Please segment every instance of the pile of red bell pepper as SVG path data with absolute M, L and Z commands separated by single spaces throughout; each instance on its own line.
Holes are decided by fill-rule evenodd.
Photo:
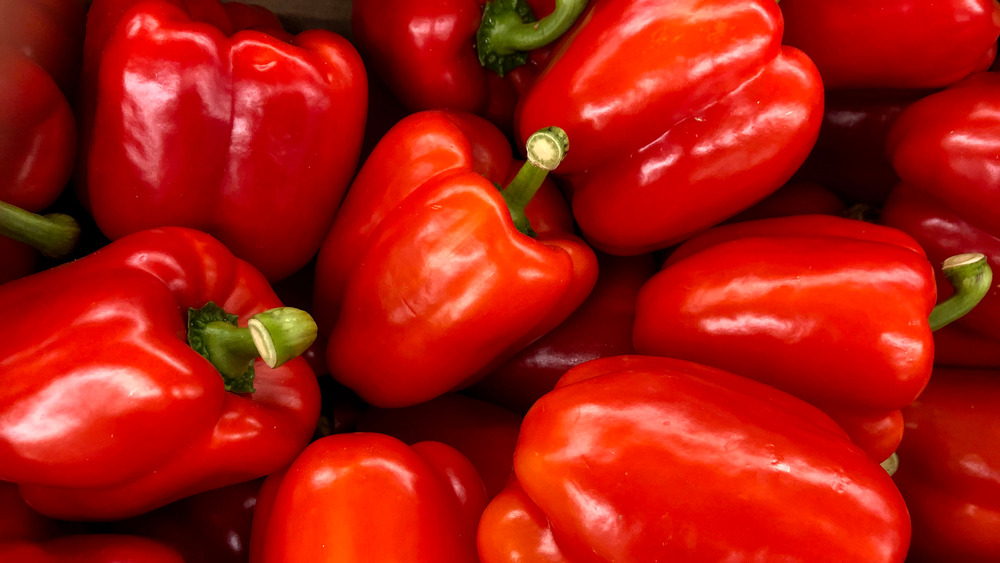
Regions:
M 1000 0 L 828 0 L 350 0 L 338 21 L 295 17 L 281 0 L 0 0 L 0 309 L 9 319 L 0 325 L 0 562 L 572 562 L 731 561 L 1000 562 L 1000 286 L 991 273 L 1000 259 Z

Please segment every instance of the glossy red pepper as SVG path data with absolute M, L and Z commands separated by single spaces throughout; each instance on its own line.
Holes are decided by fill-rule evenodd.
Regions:
M 114 242 L 87 257 L 0 286 L 0 307 L 18 321 L 0 327 L 0 470 L 0 479 L 18 483 L 22 495 L 38 512 L 62 519 L 117 519 L 142 513 L 195 493 L 264 476 L 287 465 L 311 438 L 318 417 L 319 397 L 315 376 L 303 359 L 291 357 L 303 350 L 315 335 L 315 325 L 306 313 L 281 307 L 264 277 L 207 234 L 184 228 L 176 227 L 139 232 Z
M 31 273 L 35 268 L 36 248 L 50 256 L 62 257 L 72 250 L 79 235 L 79 226 L 67 217 L 44 219 L 34 214 L 51 206 L 64 189 L 71 175 L 76 152 L 76 123 L 67 96 L 73 92 L 79 70 L 79 53 L 82 47 L 86 6 L 83 0 L 0 0 L 0 52 L 0 240 L 0 283 Z
M 327 364 L 333 377 L 376 407 L 398 407 L 416 404 L 467 385 L 564 320 L 585 299 L 595 283 L 597 264 L 593 251 L 572 233 L 537 233 L 533 238 L 524 208 L 546 172 L 529 164 L 502 193 L 494 184 L 503 181 L 511 164 L 510 145 L 500 131 L 484 119 L 468 113 L 429 111 L 408 116 L 387 133 L 365 163 L 351 187 L 317 259 L 314 309 L 326 346 Z M 561 146 L 545 144 L 558 153 Z
M 669 358 L 623 356 L 590 361 L 568 371 L 553 390 L 540 399 L 525 417 L 514 457 L 516 481 L 486 508 L 478 530 L 481 562 L 530 561 L 720 561 L 724 560 L 903 561 L 911 533 L 906 507 L 887 473 L 855 446 L 829 417 L 802 401 L 766 385 L 713 368 Z
M 894 450 L 903 432 L 899 410 L 914 400 L 930 379 L 933 356 L 931 314 L 937 296 L 933 267 L 913 238 L 896 229 L 833 216 L 817 215 L 757 220 L 718 227 L 688 240 L 669 257 L 663 268 L 639 291 L 634 336 L 637 352 L 703 362 L 777 387 L 825 409 L 875 460 L 885 460 Z M 935 326 L 965 312 L 961 306 L 949 314 L 946 308 L 961 304 L 951 301 L 936 312 Z M 991 279 L 980 280 L 984 292 Z
M 997 55 L 997 39 L 1000 34 L 1000 4 L 995 0 L 950 0 L 931 2 L 920 0 L 888 0 L 877 2 L 858 0 L 782 0 L 780 6 L 784 16 L 786 43 L 802 49 L 814 60 L 828 89 L 855 88 L 929 88 L 944 87 L 974 72 L 988 69 Z
M 211 233 L 274 281 L 297 271 L 314 256 L 356 168 L 366 116 L 367 80 L 361 59 L 347 39 L 327 30 L 313 29 L 291 37 L 269 11 L 216 0 L 95 0 L 89 12 L 83 76 L 81 194 L 101 231 L 112 239 L 147 228 L 172 225 L 192 227 Z
M 487 118 L 506 131 L 512 130 L 514 109 L 521 92 L 530 86 L 539 65 L 549 52 L 545 47 L 566 32 L 587 5 L 587 0 L 519 0 L 504 2 L 477 0 L 453 0 L 433 2 L 412 2 L 405 0 L 358 0 L 351 3 L 352 36 L 371 68 L 409 110 L 450 109 L 474 113 Z
M 814 65 L 799 50 L 781 45 L 782 22 L 777 3 L 767 0 L 734 3 L 722 1 L 603 0 L 593 3 L 573 31 L 554 47 L 553 55 L 520 101 L 515 125 L 521 142 L 541 127 L 556 125 L 568 133 L 573 149 L 555 173 L 571 186 L 573 212 L 585 236 L 596 248 L 614 254 L 636 254 L 668 247 L 752 205 L 785 183 L 805 159 L 818 134 L 823 108 L 823 88 Z
M 468 458 L 484 481 L 488 497 L 492 498 L 506 485 L 512 469 L 512 456 L 522 417 L 516 413 L 494 404 L 456 393 L 448 393 L 421 404 L 400 408 L 389 409 L 372 407 L 362 412 L 356 424 L 357 431 L 384 433 L 411 444 L 423 441 L 438 441 L 453 447 Z
M 970 370 L 936 369 L 927 388 L 915 402 L 903 410 L 907 430 L 898 452 L 900 463 L 894 479 L 906 502 L 912 518 L 914 535 L 908 560 L 915 563 L 953 561 L 984 563 L 1000 559 L 1000 427 L 1000 373 L 994 370 Z
M 933 262 L 941 261 L 960 247 L 962 252 L 982 252 L 993 265 L 1000 262 L 1000 188 L 997 183 L 997 156 L 1000 152 L 1000 142 L 995 133 L 1000 124 L 1000 73 L 984 72 L 972 76 L 942 91 L 921 99 L 910 106 L 898 117 L 888 137 L 887 152 L 902 182 L 891 194 L 882 211 L 880 222 L 906 231 L 919 242 Z M 992 341 L 991 349 L 1000 345 L 1000 329 L 995 321 L 1000 315 L 1000 289 L 993 287 L 980 304 L 955 324 L 976 339 Z M 973 357 L 965 364 L 959 354 L 947 350 L 948 364 L 981 365 Z M 949 297 L 949 291 L 941 292 L 941 298 Z
M 148 538 L 114 534 L 82 534 L 57 538 L 42 542 L 0 542 L 0 560 L 22 563 L 115 563 L 132 562 L 153 563 L 186 563 L 183 557 L 172 548 Z
M 460 563 L 476 563 L 475 529 L 487 499 L 483 484 L 471 463 L 455 449 L 438 442 L 422 442 L 409 446 L 396 438 L 376 433 L 335 434 L 315 441 L 284 471 L 268 477 L 261 492 L 253 523 L 251 558 L 252 563 L 302 562 L 435 561 Z
M 634 353 L 632 337 L 636 297 L 640 287 L 657 271 L 657 261 L 649 254 L 621 257 L 599 253 L 598 257 L 599 273 L 595 287 L 585 301 L 561 324 L 531 344 L 471 387 L 469 393 L 521 413 L 526 412 L 534 402 L 552 388 L 565 371 L 576 365 L 596 358 Z

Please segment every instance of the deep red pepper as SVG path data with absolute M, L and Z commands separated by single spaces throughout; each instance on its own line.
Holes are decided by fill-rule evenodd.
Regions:
M 886 472 L 856 447 L 828 416 L 804 402 L 768 386 L 717 369 L 668 358 L 623 356 L 590 361 L 568 371 L 553 390 L 540 399 L 525 417 L 514 455 L 516 481 L 487 507 L 479 527 L 479 552 L 483 563 L 510 561 L 512 552 L 527 561 L 720 561 L 725 560 L 902 561 L 911 535 L 904 502 Z
M 512 1 L 460 0 L 429 2 L 412 2 L 405 0 L 359 0 L 351 3 L 352 36 L 368 63 L 400 101 L 411 111 L 450 109 L 474 113 L 487 118 L 506 131 L 512 130 L 514 109 L 521 92 L 529 87 L 540 63 L 548 54 L 546 46 L 565 32 L 588 4 L 586 0 L 516 0 Z M 543 18 L 544 25 L 540 28 L 536 18 Z M 476 42 L 480 36 L 487 42 Z
M 0 52 L 0 206 L 0 283 L 31 273 L 35 267 L 35 248 L 50 256 L 63 256 L 73 250 L 80 228 L 67 217 L 46 220 L 22 211 L 37 213 L 51 206 L 67 185 L 73 168 L 76 151 L 76 123 L 67 96 L 73 92 L 79 70 L 79 53 L 82 47 L 86 6 L 83 0 L 0 0 Z
M 565 321 L 521 351 L 470 388 L 469 393 L 521 413 L 526 412 L 534 402 L 552 388 L 565 371 L 578 364 L 596 358 L 634 353 L 632 334 L 636 296 L 640 288 L 656 271 L 657 263 L 650 254 L 620 257 L 599 253 L 598 257 L 599 273 L 595 287 L 585 301 Z
M 875 2 L 860 0 L 781 0 L 780 6 L 784 16 L 786 43 L 802 49 L 814 60 L 828 89 L 857 88 L 929 88 L 944 87 L 974 72 L 988 69 L 997 55 L 997 39 L 1000 34 L 1000 4 L 995 0 L 950 0 L 931 2 L 920 0 L 894 0 Z
M 702 233 L 681 245 L 638 294 L 634 335 L 636 351 L 705 363 L 775 386 L 825 409 L 875 460 L 884 460 L 893 452 L 903 432 L 899 410 L 914 400 L 930 378 L 934 351 L 930 316 L 937 296 L 933 267 L 918 244 L 902 231 L 853 219 L 818 215 L 766 219 L 725 225 Z M 960 304 L 951 301 L 936 312 L 935 327 L 947 307 Z M 991 278 L 985 278 L 978 289 L 984 291 Z M 959 306 L 953 315 L 966 312 Z
M 357 431 L 384 433 L 410 444 L 423 441 L 435 441 L 444 443 L 456 449 L 468 458 L 484 481 L 487 495 L 492 499 L 506 484 L 512 471 L 512 456 L 522 417 L 514 412 L 493 404 L 457 393 L 449 393 L 420 404 L 402 408 L 388 409 L 372 407 L 362 412 L 356 424 Z
M 314 309 L 326 346 L 327 362 L 331 375 L 374 406 L 397 407 L 416 404 L 473 382 L 566 318 L 583 301 L 595 283 L 597 266 L 595 253 L 572 233 L 538 233 L 533 239 L 523 207 L 545 172 L 532 166 L 501 192 L 495 185 L 507 177 L 512 151 L 503 134 L 486 120 L 468 113 L 429 111 L 408 116 L 387 133 L 365 163 L 351 187 L 317 259 Z M 521 199 L 508 204 L 504 197 Z
M 603 0 L 593 3 L 573 31 L 554 47 L 553 55 L 519 103 L 515 124 L 521 141 L 540 128 L 554 124 L 568 132 L 573 148 L 555 174 L 570 184 L 574 214 L 586 238 L 598 249 L 615 254 L 636 254 L 667 247 L 752 205 L 785 183 L 805 159 L 818 134 L 823 108 L 823 89 L 816 67 L 799 50 L 781 45 L 782 22 L 777 3 L 770 0 L 754 0 L 736 5 L 723 1 Z
M 794 215 L 823 214 L 843 216 L 848 215 L 848 209 L 843 201 L 837 194 L 821 185 L 816 183 L 805 181 L 793 181 L 784 185 L 776 191 L 753 206 L 730 218 L 725 222 L 735 222 Z
M 303 312 L 283 309 L 263 276 L 206 233 L 176 227 L 140 232 L 117 241 L 84 258 L 0 286 L 0 307 L 15 320 L 0 329 L 0 479 L 19 483 L 22 495 L 38 512 L 63 519 L 116 519 L 142 513 L 195 493 L 260 477 L 287 465 L 311 438 L 318 418 L 319 394 L 314 374 L 301 357 L 272 368 L 302 350 L 315 335 L 315 324 Z M 200 322 L 188 323 L 189 308 L 200 308 L 211 302 L 238 318 L 208 323 L 199 334 Z M 255 344 L 251 335 L 262 336 L 258 320 L 269 330 L 272 322 L 288 322 L 274 338 L 275 349 Z M 263 350 L 266 362 L 253 359 Z
M 396 438 L 376 433 L 352 433 L 327 436 L 310 444 L 287 470 L 268 477 L 261 491 L 253 524 L 251 551 L 251 563 L 303 562 L 434 561 L 461 563 L 476 563 L 475 528 L 487 500 L 483 484 L 471 463 L 455 449 L 438 442 L 422 442 L 409 446 Z
M 16 483 L 0 482 L 0 543 L 12 540 L 21 540 L 36 541 L 58 536 L 60 531 L 60 523 L 39 513 L 30 507 L 19 494 Z
M 0 560 L 22 563 L 115 563 L 132 562 L 153 563 L 186 563 L 183 557 L 171 547 L 148 538 L 115 534 L 82 534 L 61 537 L 41 542 L 0 542 Z
M 275 281 L 300 269 L 314 256 L 356 168 L 366 116 L 367 80 L 361 59 L 348 40 L 328 30 L 312 29 L 291 37 L 269 11 L 213 0 L 95 0 L 89 12 L 84 64 L 82 114 L 81 198 L 88 204 L 101 231 L 112 239 L 147 228 L 171 225 L 194 227 L 211 233 Z
M 850 204 L 861 204 L 879 208 L 899 179 L 885 151 L 885 144 L 890 129 L 895 120 L 908 105 L 931 92 L 926 90 L 912 90 L 886 89 L 882 90 L 852 90 L 828 92 L 819 137 L 809 156 L 795 175 L 796 179 L 815 182 L 835 192 Z
M 184 558 L 185 563 L 245 563 L 248 559 L 252 519 L 258 495 L 264 479 L 254 480 L 214 489 L 188 497 L 154 511 L 132 518 L 113 522 L 109 526 L 111 533 L 136 535 L 151 538 L 176 549 Z
M 936 369 L 928 387 L 915 402 L 903 410 L 907 431 L 899 449 L 900 464 L 894 478 L 910 510 L 914 533 L 908 561 L 916 563 L 944 561 L 987 562 L 1000 560 L 1000 448 L 1000 424 L 1000 374 L 993 370 L 970 370 Z
M 1000 261 L 1000 186 L 997 182 L 997 156 L 1000 152 L 996 131 L 1000 124 L 1000 73 L 985 72 L 973 75 L 946 89 L 915 102 L 898 117 L 888 136 L 887 152 L 902 182 L 890 195 L 882 211 L 881 222 L 906 231 L 920 243 L 932 261 L 941 261 L 958 247 L 962 252 L 982 252 L 993 265 Z M 1000 336 L 996 321 L 1000 313 L 1000 289 L 994 286 L 980 304 L 957 323 L 959 329 L 975 339 L 992 341 L 995 349 Z M 949 365 L 982 365 L 973 356 L 963 361 L 959 354 L 946 351 Z M 942 299 L 949 296 L 946 289 L 941 294 Z

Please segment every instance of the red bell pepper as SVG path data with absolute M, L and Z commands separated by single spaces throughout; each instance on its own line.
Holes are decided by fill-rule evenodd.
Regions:
M 363 410 L 356 424 L 357 431 L 384 433 L 410 444 L 425 441 L 435 441 L 444 443 L 456 449 L 468 458 L 484 481 L 487 495 L 492 498 L 506 485 L 512 469 L 512 456 L 522 417 L 514 412 L 493 404 L 457 393 L 448 393 L 421 404 L 400 408 L 388 409 L 373 407 Z
M 553 390 L 540 399 L 524 418 L 514 457 L 516 481 L 489 504 L 480 522 L 478 543 L 482 563 L 510 561 L 513 553 L 528 561 L 867 561 L 903 561 L 911 534 L 905 503 L 886 472 L 857 448 L 831 419 L 805 402 L 768 386 L 714 368 L 669 358 L 621 356 L 590 361 L 568 371 Z
M 503 134 L 485 119 L 461 112 L 429 111 L 408 116 L 386 134 L 365 163 L 351 187 L 316 261 L 314 310 L 326 345 L 327 365 L 332 376 L 374 406 L 398 407 L 416 404 L 470 384 L 565 319 L 585 299 L 595 283 L 597 264 L 593 251 L 572 233 L 532 233 L 524 208 L 546 172 L 530 163 L 502 193 L 497 187 L 511 166 L 511 148 Z M 545 147 L 556 153 L 563 148 L 546 142 Z
M 131 562 L 154 563 L 186 563 L 183 557 L 172 548 L 148 538 L 114 534 L 81 534 L 62 537 L 42 542 L 33 542 L 25 541 L 0 543 L 0 560 L 22 563 L 118 563 Z
M 192 227 L 211 233 L 274 281 L 297 271 L 314 256 L 356 168 L 366 116 L 367 80 L 361 59 L 347 39 L 327 30 L 308 30 L 292 38 L 269 11 L 216 0 L 94 0 L 89 13 L 83 79 L 81 197 L 89 206 L 100 230 L 111 239 L 148 228 L 172 225 Z
M 995 0 L 948 0 L 932 2 L 921 0 L 886 0 L 879 2 L 860 0 L 781 0 L 780 6 L 784 16 L 786 43 L 804 50 L 815 62 L 827 89 L 866 88 L 934 88 L 946 86 L 974 72 L 988 69 L 997 55 L 997 39 L 1000 34 L 1000 4 Z
M 913 238 L 896 229 L 833 216 L 817 215 L 757 220 L 718 227 L 690 239 L 671 254 L 664 266 L 638 293 L 634 336 L 638 353 L 675 357 L 718 367 L 780 388 L 825 410 L 877 461 L 891 456 L 903 432 L 899 410 L 916 399 L 930 377 L 933 358 L 932 328 L 942 326 L 968 310 L 967 293 L 980 298 L 992 280 L 984 260 L 950 270 L 952 274 L 968 275 L 978 283 L 940 306 L 930 318 L 937 295 L 933 267 Z
M 0 307 L 18 321 L 0 327 L 0 451 L 0 479 L 18 483 L 22 495 L 38 512 L 61 519 L 108 520 L 135 515 L 199 492 L 264 476 L 288 464 L 311 438 L 318 417 L 319 397 L 315 376 L 303 359 L 291 357 L 305 349 L 315 336 L 315 322 L 301 310 L 283 308 L 263 276 L 209 235 L 182 227 L 136 232 L 86 257 L 0 286 Z
M 413 2 L 406 0 L 357 0 L 351 3 L 352 36 L 371 68 L 409 110 L 450 109 L 469 112 L 486 117 L 506 132 L 512 129 L 514 109 L 521 92 L 530 86 L 539 65 L 548 55 L 546 47 L 568 30 L 587 5 L 587 0 L 517 0 L 513 1 L 455 0 L 432 2 Z
M 915 563 L 940 561 L 989 562 L 1000 560 L 1000 424 L 1000 374 L 994 370 L 971 370 L 937 369 L 924 393 L 903 411 L 907 430 L 898 452 L 901 464 L 893 478 L 906 501 L 912 518 L 914 535 L 908 561 Z
M 0 240 L 0 283 L 31 273 L 35 268 L 36 248 L 48 256 L 62 257 L 74 249 L 80 229 L 72 219 L 64 215 L 43 218 L 33 214 L 50 207 L 64 189 L 72 172 L 76 150 L 76 123 L 67 97 L 76 83 L 86 10 L 83 0 L 0 0 L 0 50 Z
M 422 442 L 409 446 L 395 438 L 377 433 L 334 434 L 315 441 L 284 471 L 268 477 L 260 494 L 253 525 L 251 549 L 251 563 L 303 562 L 436 561 L 453 563 L 476 562 L 476 527 L 487 500 L 483 484 L 471 463 L 455 449 L 438 442 Z
M 596 248 L 614 254 L 636 254 L 668 247 L 752 205 L 785 183 L 805 159 L 818 134 L 823 108 L 823 89 L 816 67 L 799 50 L 781 45 L 782 22 L 778 5 L 772 0 L 753 0 L 736 4 L 726 1 L 602 0 L 593 4 L 571 33 L 554 47 L 553 56 L 518 103 L 516 125 L 520 141 L 541 127 L 552 125 L 565 129 L 574 147 L 555 174 L 569 183 L 574 214 L 584 235 Z
M 536 400 L 552 389 L 564 372 L 576 365 L 595 358 L 634 353 L 632 334 L 636 298 L 639 288 L 657 271 L 657 263 L 651 254 L 621 257 L 600 253 L 598 257 L 599 273 L 595 287 L 585 301 L 565 321 L 521 351 L 468 389 L 468 393 L 524 414 Z
M 984 253 L 992 264 L 1000 262 L 1000 186 L 997 182 L 997 147 L 996 130 L 1000 125 L 1000 73 L 984 72 L 969 77 L 940 92 L 928 96 L 912 104 L 897 119 L 889 134 L 886 150 L 902 182 L 890 195 L 881 215 L 881 222 L 905 231 L 915 238 L 926 251 L 931 260 L 938 261 L 957 251 Z M 1000 289 L 993 287 L 981 303 L 957 323 L 957 328 L 977 339 L 992 341 L 992 348 L 997 348 L 1000 334 L 996 321 L 1000 316 Z M 972 357 L 965 363 L 959 354 L 946 349 L 947 362 L 978 365 Z M 940 297 L 949 297 L 945 290 Z

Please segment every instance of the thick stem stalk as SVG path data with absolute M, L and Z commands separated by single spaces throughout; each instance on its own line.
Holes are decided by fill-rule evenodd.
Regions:
M 32 213 L 6 202 L 0 201 L 0 235 L 26 244 L 38 250 L 46 257 L 61 258 L 69 254 L 76 246 L 79 239 L 81 229 L 75 219 L 68 215 L 58 213 L 43 215 Z
M 992 271 L 985 256 L 980 253 L 966 253 L 950 257 L 942 263 L 942 272 L 954 289 L 954 294 L 944 301 L 935 306 L 929 317 L 931 329 L 935 331 L 957 320 L 969 312 L 983 299 L 990 289 L 992 284 Z

